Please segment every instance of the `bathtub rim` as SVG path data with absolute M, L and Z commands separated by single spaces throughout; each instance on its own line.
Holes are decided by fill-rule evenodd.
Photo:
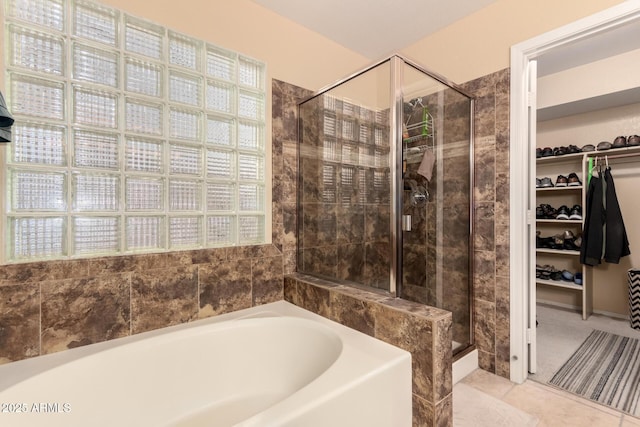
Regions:
M 104 351 L 114 349 L 145 340 L 194 328 L 200 328 L 225 322 L 231 322 L 227 327 L 232 327 L 234 320 L 247 320 L 272 317 L 283 317 L 288 316 L 300 318 L 319 323 L 328 328 L 334 330 L 344 345 L 344 339 L 351 340 L 357 344 L 374 345 L 383 353 L 389 357 L 398 356 L 403 353 L 410 354 L 406 351 L 383 341 L 304 309 L 286 301 L 282 300 L 275 302 L 243 309 L 215 316 L 143 332 L 136 334 L 74 348 L 21 360 L 0 365 L 0 393 L 4 392 L 20 382 L 25 381 L 49 370 Z

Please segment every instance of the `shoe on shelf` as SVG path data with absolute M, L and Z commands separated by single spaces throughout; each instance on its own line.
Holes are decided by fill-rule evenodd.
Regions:
M 622 148 L 627 146 L 627 138 L 624 136 L 617 136 L 614 140 L 613 145 L 612 143 L 612 148 Z
M 540 219 L 555 219 L 556 215 L 556 211 L 553 207 L 548 204 L 542 204 L 539 206 L 541 215 L 537 218 Z M 536 213 L 538 214 L 538 209 L 536 209 Z
M 561 274 L 561 277 L 563 281 L 573 282 L 574 280 L 574 274 L 567 270 L 563 270 Z
M 541 188 L 542 184 L 541 186 L 541 180 L 540 178 L 536 178 L 536 188 Z
M 542 156 L 542 148 L 536 148 L 536 158 L 541 158 Z
M 553 150 L 553 155 L 555 156 L 559 156 L 567 154 L 568 150 L 568 148 L 563 146 L 559 147 L 555 147 Z
M 545 177 L 541 179 L 541 183 L 540 188 L 547 188 L 554 187 L 554 185 L 550 177 Z
M 569 145 L 568 148 L 568 154 L 580 153 L 578 152 L 582 151 L 577 146 L 573 145 Z
M 574 274 L 574 278 L 573 279 L 574 283 L 578 285 L 582 285 L 583 284 L 583 280 L 582 273 L 578 272 Z
M 541 153 L 541 157 L 549 157 L 554 155 L 553 151 L 550 147 L 547 147 L 543 148 Z
M 597 150 L 600 151 L 608 150 L 612 148 L 612 144 L 610 142 L 606 141 L 601 141 L 597 146 Z
M 561 272 L 557 270 L 554 266 L 550 265 L 536 265 L 536 277 L 547 280 L 551 279 L 552 280 L 559 280 L 561 276 Z
M 567 176 L 568 186 L 572 186 L 570 187 L 577 186 L 582 186 L 582 183 L 578 176 L 574 171 Z
M 570 212 L 567 206 L 566 205 L 562 205 L 562 206 L 558 208 L 555 219 L 560 220 L 568 220 Z
M 639 146 L 640 144 L 640 136 L 636 135 L 632 135 L 628 137 L 627 142 L 629 146 Z
M 554 271 L 551 272 L 549 278 L 552 280 L 557 280 L 555 281 L 561 280 L 562 276 L 562 272 L 558 270 L 557 269 L 556 271 L 554 266 Z
M 576 245 L 576 240 L 577 240 L 573 233 L 571 231 L 567 230 L 562 235 L 564 239 L 563 249 L 576 251 L 580 250 L 579 246 Z
M 556 180 L 555 186 L 558 187 L 567 187 L 568 185 L 568 178 L 563 175 L 559 175 Z
M 592 144 L 585 144 L 581 149 L 582 152 L 588 152 L 595 151 L 596 147 Z
M 570 211 L 568 219 L 573 220 L 582 220 L 582 209 L 580 205 L 574 205 Z

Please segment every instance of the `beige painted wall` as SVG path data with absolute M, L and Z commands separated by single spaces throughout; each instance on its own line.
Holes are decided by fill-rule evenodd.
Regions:
M 582 100 L 586 98 L 592 98 L 640 87 L 640 75 L 637 71 L 637 65 L 640 61 L 640 49 L 613 56 L 581 66 L 539 78 L 537 87 L 538 91 L 537 102 L 538 109 Z M 593 79 L 594 74 L 600 78 Z
M 339 45 L 248 0 L 180 0 L 179 2 L 167 0 L 102 0 L 102 3 L 107 4 L 136 16 L 145 18 L 186 34 L 253 57 L 267 63 L 269 77 L 285 81 L 312 90 L 316 90 L 357 70 L 370 62 L 364 57 Z
M 402 49 L 402 53 L 456 83 L 462 83 L 494 72 L 510 66 L 510 47 L 516 44 L 611 7 L 622 2 L 621 0 L 539 0 L 535 1 L 515 0 L 498 0 L 494 3 L 436 33 Z
M 593 286 L 593 304 L 595 310 L 626 315 L 628 311 L 628 302 L 626 273 L 629 268 L 640 268 L 640 224 L 637 219 L 640 208 L 640 200 L 637 196 L 640 183 L 640 156 L 629 159 L 611 160 L 612 172 L 632 254 L 621 259 L 619 265 L 605 263 L 593 268 L 587 268 L 592 271 L 590 279 Z M 537 145 L 541 147 L 548 146 L 552 147 L 570 144 L 581 146 L 588 143 L 596 144 L 601 141 L 612 141 L 618 135 L 640 134 L 640 103 L 586 113 L 538 123 Z M 538 298 L 578 306 L 577 293 L 538 287 Z M 554 181 L 557 176 L 551 176 Z M 616 153 L 610 150 L 609 154 Z

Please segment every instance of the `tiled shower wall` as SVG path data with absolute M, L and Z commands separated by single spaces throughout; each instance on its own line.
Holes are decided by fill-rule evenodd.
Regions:
M 474 200 L 474 273 L 473 283 L 474 297 L 474 333 L 479 355 L 479 363 L 481 368 L 507 378 L 510 374 L 509 369 L 510 350 L 509 345 L 510 312 L 509 267 L 509 144 L 510 72 L 508 68 L 466 83 L 461 86 L 476 99 L 475 112 L 475 156 L 474 167 L 475 177 Z
M 298 260 L 298 271 L 336 279 L 346 280 L 384 289 L 389 288 L 390 244 L 389 236 L 390 196 L 388 157 L 389 153 L 388 134 L 388 110 L 376 111 L 324 94 L 305 103 L 301 109 L 302 135 L 300 146 L 299 177 L 302 225 L 299 230 L 301 250 Z

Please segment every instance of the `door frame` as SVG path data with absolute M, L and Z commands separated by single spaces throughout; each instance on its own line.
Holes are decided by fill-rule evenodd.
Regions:
M 530 104 L 528 84 L 528 74 L 529 62 L 536 60 L 542 55 L 562 46 L 636 20 L 640 23 L 640 0 L 628 0 L 618 5 L 554 30 L 515 45 L 511 47 L 510 112 L 510 272 L 510 380 L 520 384 L 527 379 L 529 362 L 527 337 L 528 321 L 531 311 L 535 312 L 535 300 L 529 296 L 530 286 L 535 286 L 535 272 L 531 270 L 531 258 L 535 253 L 535 244 L 530 227 L 535 227 L 535 206 L 530 206 L 530 198 L 535 191 L 534 180 L 530 178 L 533 161 L 531 157 L 535 149 L 535 138 L 529 138 L 528 108 Z M 531 334 L 534 341 L 536 334 Z

